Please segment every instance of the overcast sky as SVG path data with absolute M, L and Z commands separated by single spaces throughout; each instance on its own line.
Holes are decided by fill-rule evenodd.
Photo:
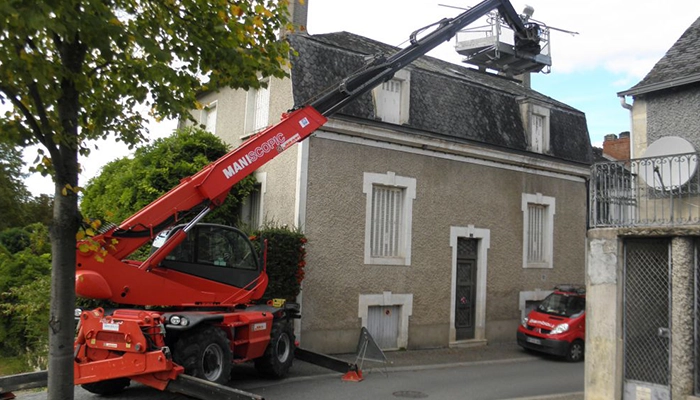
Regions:
M 592 144 L 600 146 L 605 134 L 630 130 L 629 112 L 621 107 L 617 93 L 630 88 L 641 80 L 681 35 L 700 15 L 700 0 L 510 0 L 517 12 L 521 12 L 526 4 L 535 8 L 533 18 L 551 27 L 580 33 L 573 35 L 554 30 L 551 36 L 552 73 L 534 75 L 532 82 L 533 89 L 585 112 Z M 348 1 L 308 0 L 308 30 L 310 34 L 346 31 L 400 47 L 414 30 L 447 17 L 454 17 L 460 13 L 460 9 L 477 5 L 477 1 L 442 0 L 437 2 L 416 0 L 352 0 Z M 101 143 L 99 152 L 93 152 L 88 160 L 80 159 L 85 172 L 80 177 L 81 186 L 98 173 L 101 166 L 112 160 L 130 154 L 123 145 Z M 43 178 L 35 174 L 25 182 L 34 195 L 41 193 L 53 194 L 53 184 L 49 178 Z M 454 51 L 454 41 L 450 41 L 428 54 L 460 65 L 462 57 Z M 176 125 L 171 121 L 151 128 L 151 138 L 167 136 Z M 24 158 L 30 163 L 37 153 L 27 150 Z

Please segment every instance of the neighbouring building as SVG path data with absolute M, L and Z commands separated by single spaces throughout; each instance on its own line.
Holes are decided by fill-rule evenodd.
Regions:
M 424 56 L 375 89 L 343 108 L 310 138 L 287 150 L 255 173 L 261 189 L 243 218 L 250 224 L 270 223 L 300 227 L 308 238 L 306 275 L 300 299 L 303 317 L 296 327 L 303 347 L 333 354 L 354 351 L 362 325 L 368 328 L 382 349 L 419 348 L 482 344 L 515 340 L 516 329 L 531 303 L 543 299 L 556 284 L 580 284 L 584 283 L 587 186 L 592 154 L 584 113 L 524 86 L 520 81 Z M 397 51 L 394 47 L 346 32 L 318 35 L 296 34 L 287 37 L 295 51 L 288 79 L 270 79 L 264 89 L 245 91 L 228 89 L 201 95 L 205 109 L 192 112 L 195 119 L 234 146 L 277 120 L 279 115 L 295 105 L 301 105 L 364 65 L 367 56 Z
M 619 135 L 611 134 L 605 136 L 603 144 L 603 154 L 604 154 L 615 160 L 628 160 L 630 157 L 630 132 L 621 132 Z
M 700 367 L 698 363 L 700 300 L 700 273 L 698 256 L 700 248 L 700 180 L 697 169 L 698 154 L 696 149 L 700 146 L 700 17 L 686 31 L 638 84 L 618 94 L 632 116 L 630 160 L 596 163 L 591 170 L 591 228 L 588 233 L 587 292 L 587 347 L 585 371 L 585 399 L 697 399 L 700 392 Z

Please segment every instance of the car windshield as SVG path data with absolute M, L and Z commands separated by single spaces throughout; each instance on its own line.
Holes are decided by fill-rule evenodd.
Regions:
M 585 300 L 583 297 L 558 293 L 552 293 L 540 303 L 537 309 L 540 312 L 553 315 L 569 317 L 582 313 L 585 309 Z

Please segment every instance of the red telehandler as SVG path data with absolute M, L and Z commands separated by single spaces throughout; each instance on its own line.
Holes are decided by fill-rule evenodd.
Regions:
M 410 45 L 390 56 L 372 62 L 317 98 L 284 115 L 280 122 L 266 129 L 180 184 L 117 226 L 108 227 L 90 240 L 100 244 L 100 260 L 87 241 L 77 245 L 76 294 L 85 298 L 102 299 L 129 306 L 107 312 L 101 308 L 80 312 L 74 351 L 74 382 L 92 393 L 111 394 L 123 390 L 132 380 L 158 389 L 181 392 L 196 397 L 259 398 L 253 395 L 223 386 L 229 380 L 233 364 L 252 361 L 260 372 L 273 377 L 284 377 L 296 356 L 335 369 L 339 366 L 332 358 L 296 349 L 292 320 L 300 317 L 297 304 L 277 306 L 255 303 L 264 293 L 268 283 L 264 253 L 259 257 L 245 234 L 231 227 L 199 223 L 206 214 L 221 204 L 235 184 L 291 146 L 303 140 L 326 123 L 328 117 L 356 98 L 391 78 L 395 73 L 440 44 L 451 39 L 458 31 L 495 9 L 515 33 L 515 47 L 524 58 L 537 56 L 541 34 L 538 25 L 524 22 L 507 0 L 485 0 L 454 18 L 446 19 L 410 34 Z M 144 262 L 127 259 L 138 248 L 152 241 L 153 251 Z M 345 363 L 340 367 L 360 373 L 352 364 Z

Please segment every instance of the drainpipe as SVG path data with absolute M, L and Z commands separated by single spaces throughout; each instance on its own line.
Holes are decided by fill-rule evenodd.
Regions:
M 630 130 L 631 134 L 630 143 L 630 159 L 635 159 L 634 133 L 633 116 L 632 114 L 633 106 L 626 102 L 626 95 L 621 95 L 617 97 L 619 97 L 620 101 L 622 107 L 626 109 L 630 112 Z

